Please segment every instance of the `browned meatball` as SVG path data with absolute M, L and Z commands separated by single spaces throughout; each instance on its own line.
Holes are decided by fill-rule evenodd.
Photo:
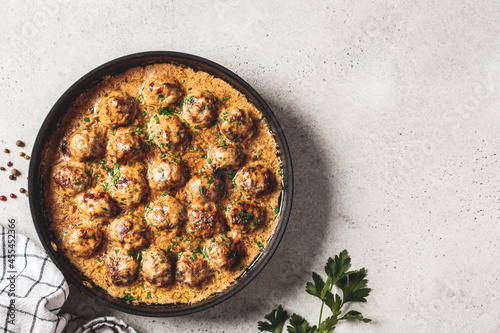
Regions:
M 217 269 L 225 268 L 227 269 L 231 269 L 235 267 L 239 264 L 241 257 L 245 255 L 244 247 L 241 241 L 231 238 L 225 234 L 216 236 L 209 240 L 205 246 L 205 250 L 208 256 L 209 260 L 209 264 L 213 267 Z
M 151 118 L 148 126 L 148 130 L 153 139 L 153 142 L 159 147 L 162 152 L 177 151 L 184 151 L 189 143 L 189 141 L 187 130 L 182 124 L 178 117 L 169 115 L 168 116 L 156 115 Z
M 127 251 L 132 251 L 140 249 L 148 245 L 148 240 L 146 236 L 146 229 L 140 220 L 135 219 L 131 217 L 124 217 L 114 220 L 109 226 L 109 239 L 114 242 L 120 247 Z
M 68 138 L 67 143 L 67 151 L 70 156 L 75 159 L 79 161 L 83 161 L 91 159 L 97 158 L 103 155 L 104 151 L 104 138 L 102 133 L 98 133 L 94 131 L 80 130 L 81 131 L 76 131 Z
M 108 175 L 108 184 L 110 193 L 112 197 L 120 206 L 131 207 L 138 205 L 147 194 L 149 189 L 146 181 L 143 175 L 145 173 L 143 165 L 139 164 L 134 166 L 123 165 L 118 168 L 119 172 L 112 175 Z M 138 171 L 142 169 L 142 172 Z
M 148 174 L 148 178 L 151 188 L 162 191 L 175 188 L 183 185 L 186 183 L 188 176 L 188 170 L 184 164 L 180 159 L 171 159 L 167 158 L 165 159 L 158 159 L 149 167 Z
M 82 224 L 74 227 L 66 234 L 64 238 L 66 247 L 69 251 L 78 256 L 83 257 L 88 257 L 95 253 L 101 245 L 103 238 L 103 234 L 97 227 L 90 224 Z
M 261 165 L 256 165 L 244 169 L 236 175 L 236 183 L 238 187 L 249 195 L 254 196 L 261 196 L 266 194 L 270 192 L 274 187 L 276 185 L 274 175 L 270 169 Z
M 96 117 L 98 117 L 101 123 L 108 128 L 113 128 L 117 126 L 130 124 L 134 119 L 136 115 L 137 109 L 135 101 L 128 93 L 120 91 L 113 91 L 104 96 L 98 103 L 95 109 Z
M 85 163 L 79 162 L 62 162 L 55 166 L 52 172 L 52 177 L 57 184 L 64 195 L 68 196 L 72 196 L 77 194 L 83 191 L 88 187 L 90 178 L 87 173 L 87 168 Z
M 210 173 L 206 173 L 204 174 L 198 175 L 190 179 L 186 186 L 188 196 L 191 204 L 195 207 L 203 206 L 208 203 L 212 203 L 220 199 L 224 194 L 225 187 L 224 182 L 220 180 L 217 176 L 215 176 Z
M 219 128 L 222 134 L 229 140 L 236 142 L 242 142 L 250 138 L 254 133 L 254 121 L 250 115 L 245 111 L 234 107 L 229 109 L 222 111 L 219 116 Z
M 215 170 L 234 170 L 240 167 L 244 160 L 245 156 L 241 149 L 236 146 L 230 145 L 223 146 L 215 146 L 210 149 L 208 153 L 209 161 L 212 165 Z
M 216 206 L 214 206 L 207 209 L 193 209 L 188 212 L 188 220 L 187 231 L 197 237 L 209 238 L 213 236 L 212 235 L 221 231 L 224 229 L 224 224 L 223 217 Z
M 167 82 L 149 81 L 151 82 L 146 82 L 142 90 L 144 101 L 148 104 L 157 105 L 161 107 L 166 107 L 171 106 L 179 101 L 182 95 L 180 87 L 176 84 L 172 82 Z
M 152 247 L 142 252 L 142 271 L 145 279 L 151 284 L 160 286 L 165 285 L 169 283 L 173 280 L 173 267 L 172 262 L 170 257 L 166 255 L 162 250 L 154 247 Z
M 107 193 L 103 192 L 94 192 L 90 193 L 82 193 L 76 197 L 76 201 L 78 210 L 83 214 L 90 217 L 107 217 L 112 216 L 116 213 L 116 208 L 111 198 Z
M 182 115 L 184 120 L 190 125 L 194 127 L 198 126 L 201 127 L 210 127 L 215 119 L 217 111 L 217 107 L 215 99 L 211 94 L 203 92 L 198 92 L 191 96 L 187 97 L 184 101 L 183 107 L 183 111 Z
M 265 211 L 260 207 L 251 203 L 242 201 L 237 201 L 226 213 L 226 219 L 228 224 L 232 230 L 238 231 L 244 233 L 253 230 L 261 225 L 265 222 Z
M 139 268 L 139 263 L 136 259 L 136 256 L 133 256 L 125 251 L 116 248 L 108 252 L 107 259 L 107 265 L 108 275 L 112 283 L 116 285 L 127 285 L 137 279 L 138 272 Z
M 138 134 L 132 130 L 128 128 L 119 128 L 112 131 L 108 131 L 108 137 L 107 154 L 110 158 L 111 161 L 115 162 L 130 161 L 139 157 L 142 155 L 142 147 L 141 140 Z
M 180 257 L 177 262 L 176 277 L 177 280 L 186 284 L 190 286 L 195 287 L 199 286 L 210 278 L 211 274 L 211 270 L 206 260 L 199 254 L 197 254 L 190 251 L 182 253 Z
M 151 211 L 147 213 L 146 218 L 149 223 L 158 230 L 162 230 L 169 229 L 179 226 L 187 221 L 187 212 L 185 208 L 178 200 L 171 196 L 167 195 L 166 197 L 161 197 L 154 202 L 151 208 Z

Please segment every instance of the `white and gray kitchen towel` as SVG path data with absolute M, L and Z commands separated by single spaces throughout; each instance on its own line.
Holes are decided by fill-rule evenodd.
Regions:
M 55 333 L 64 332 L 68 324 L 73 318 L 70 314 L 58 314 L 69 294 L 69 287 L 62 274 L 45 252 L 25 236 L 4 228 L 0 226 L 0 244 L 1 248 L 0 257 L 1 264 L 0 273 L 0 331 L 12 333 L 38 332 L 47 333 Z M 91 332 L 102 333 L 136 333 L 136 331 L 119 319 L 112 317 L 99 317 L 76 329 L 76 333 L 87 333 Z

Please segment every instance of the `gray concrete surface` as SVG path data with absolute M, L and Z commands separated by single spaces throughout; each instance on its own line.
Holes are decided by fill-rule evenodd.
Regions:
M 96 66 L 122 55 L 149 50 L 176 50 L 205 57 L 232 69 L 256 88 L 273 108 L 289 141 L 296 173 L 296 189 L 292 217 L 282 243 L 269 265 L 247 288 L 223 304 L 197 314 L 175 318 L 142 318 L 106 308 L 78 292 L 74 287 L 63 311 L 81 316 L 81 321 L 100 315 L 116 315 L 132 325 L 140 332 L 255 332 L 257 322 L 277 303 L 316 322 L 320 304 L 303 290 L 312 270 L 320 271 L 327 259 L 346 247 L 352 255 L 354 267 L 367 267 L 372 291 L 367 303 L 357 307 L 374 322 L 368 324 L 348 323 L 339 326 L 337 332 L 500 332 L 500 258 L 500 178 L 499 174 L 500 120 L 500 1 L 239 1 L 84 1 L 52 0 L 43 2 L 3 0 L 0 12 L 0 146 L 13 148 L 15 139 L 25 139 L 30 150 L 40 125 L 53 104 L 72 83 Z M 18 231 L 38 240 L 31 222 L 27 199 L 21 197 L 0 203 L 0 224 L 5 225 L 9 216 L 18 218 Z M 0 153 L 1 166 L 11 159 L 24 175 L 13 183 L 0 171 L 0 194 L 9 194 L 26 185 L 27 163 L 18 156 Z

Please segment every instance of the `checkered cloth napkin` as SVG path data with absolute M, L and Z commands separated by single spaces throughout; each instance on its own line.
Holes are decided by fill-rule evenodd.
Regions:
M 24 333 L 28 332 L 55 333 L 64 332 L 69 322 L 74 317 L 68 314 L 59 315 L 60 310 L 69 295 L 69 287 L 62 274 L 50 259 L 46 253 L 25 236 L 0 227 L 0 244 L 1 248 L 0 257 L 1 264 L 0 273 L 0 331 L 12 333 Z M 136 333 L 136 331 L 119 319 L 112 317 L 99 317 L 76 329 L 76 333 L 88 333 L 92 332 L 101 333 Z

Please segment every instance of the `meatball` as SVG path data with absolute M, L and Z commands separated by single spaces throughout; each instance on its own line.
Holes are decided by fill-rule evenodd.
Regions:
M 104 140 L 103 135 L 94 131 L 80 130 L 82 131 L 76 131 L 68 138 L 67 143 L 67 151 L 69 155 L 76 160 L 81 161 L 85 161 L 91 159 L 98 158 L 103 155 L 104 151 Z
M 113 91 L 102 98 L 97 105 L 95 109 L 96 116 L 104 126 L 111 128 L 122 125 L 127 125 L 131 123 L 136 116 L 137 108 L 135 101 L 128 93 L 119 91 Z
M 171 106 L 179 101 L 182 96 L 181 90 L 177 84 L 173 83 L 169 83 L 165 82 L 161 83 L 157 81 L 150 81 L 145 84 L 142 90 L 143 98 L 146 103 L 149 104 L 157 105 L 161 107 L 166 107 Z
M 166 255 L 162 250 L 157 248 L 152 247 L 147 250 L 143 251 L 142 256 L 142 271 L 145 279 L 150 283 L 154 285 L 162 286 L 167 284 L 173 280 L 173 267 L 172 262 L 170 257 Z
M 96 192 L 92 193 L 82 193 L 76 197 L 76 201 L 78 210 L 83 214 L 90 217 L 107 217 L 112 216 L 116 213 L 116 208 L 111 198 L 107 193 L 103 192 Z
M 230 145 L 223 146 L 215 146 L 210 149 L 208 153 L 209 160 L 212 164 L 213 170 L 225 170 L 238 169 L 244 161 L 245 156 L 241 149 L 236 146 Z
M 152 206 L 151 211 L 147 213 L 146 218 L 148 222 L 158 230 L 162 230 L 169 229 L 179 226 L 187 221 L 187 212 L 185 208 L 178 200 L 173 197 L 169 195 L 165 197 L 161 197 L 154 202 Z
M 205 173 L 197 176 L 190 179 L 186 186 L 188 196 L 190 201 L 192 205 L 196 207 L 205 205 L 205 204 L 214 202 L 220 199 L 224 194 L 225 185 L 223 181 L 209 173 Z
M 207 209 L 193 209 L 189 211 L 188 216 L 188 220 L 187 231 L 197 237 L 209 238 L 216 233 L 223 231 L 224 227 L 224 218 L 215 205 Z
M 88 186 L 90 182 L 90 179 L 87 173 L 87 169 L 85 163 L 79 162 L 62 162 L 54 167 L 52 174 L 54 181 L 58 184 L 60 189 L 64 195 L 68 196 L 72 196 L 77 194 L 85 190 Z
M 189 223 L 188 221 L 187 231 L 197 237 L 210 238 L 214 234 L 223 230 L 224 226 L 223 217 L 220 213 L 216 206 L 209 209 L 193 209 L 189 211 L 188 216 Z
M 233 107 L 222 112 L 219 116 L 219 128 L 221 133 L 229 140 L 236 142 L 242 142 L 248 140 L 254 133 L 254 121 L 250 115 L 243 110 Z
M 213 95 L 203 92 L 199 92 L 194 95 L 189 97 L 184 100 L 182 117 L 190 125 L 194 127 L 196 126 L 203 127 L 210 127 L 215 119 L 217 112 L 217 107 L 215 99 Z
M 188 133 L 177 116 L 161 116 L 155 115 L 149 122 L 148 128 L 150 135 L 153 139 L 154 144 L 159 147 L 162 152 L 177 151 L 181 151 L 185 150 L 189 142 Z
M 138 221 L 131 217 L 124 217 L 126 218 L 115 219 L 109 226 L 109 237 L 111 241 L 113 241 L 120 247 L 127 251 L 134 251 L 142 248 L 148 245 L 148 240 L 145 232 L 145 228 L 140 220 Z
M 138 272 L 139 268 L 139 263 L 134 256 L 126 253 L 126 251 L 117 248 L 108 252 L 107 259 L 107 263 L 108 275 L 112 283 L 116 285 L 127 285 L 137 279 Z
M 95 226 L 88 224 L 84 224 L 73 227 L 66 235 L 64 239 L 66 244 L 66 248 L 74 254 L 81 257 L 88 257 L 95 253 L 99 248 L 101 244 L 103 239 L 103 235 L 101 231 Z
M 109 131 L 108 137 L 107 154 L 113 162 L 129 161 L 141 156 L 142 152 L 142 147 L 141 140 L 138 134 L 132 130 L 128 128 L 119 128 L 114 131 Z
M 261 165 L 256 165 L 251 167 L 245 168 L 239 173 L 236 176 L 236 183 L 238 187 L 249 195 L 254 196 L 260 196 L 264 195 L 268 193 L 274 188 L 275 184 L 275 179 L 272 171 L 268 168 Z
M 199 286 L 210 278 L 212 272 L 207 262 L 201 255 L 189 251 L 183 253 L 180 257 L 177 262 L 176 277 L 177 280 L 186 284 L 192 287 L 195 287 Z
M 148 174 L 148 178 L 151 188 L 162 191 L 175 188 L 183 185 L 186 183 L 188 176 L 188 170 L 182 161 L 175 159 L 158 159 L 149 167 Z
M 253 230 L 264 223 L 265 219 L 265 211 L 260 207 L 248 202 L 240 201 L 232 206 L 226 213 L 226 218 L 227 222 L 231 229 L 243 233 Z
M 118 168 L 118 173 L 116 172 L 112 175 L 108 175 L 108 182 L 110 193 L 113 199 L 117 201 L 120 206 L 131 207 L 138 205 L 143 198 L 148 194 L 148 185 L 143 175 L 144 171 L 140 172 L 139 170 L 143 170 L 143 165 L 131 166 L 127 165 L 123 165 Z
M 209 260 L 209 264 L 213 267 L 217 269 L 223 269 L 221 268 L 231 269 L 235 267 L 239 264 L 241 258 L 245 253 L 243 245 L 241 241 L 227 237 L 224 233 L 224 235 L 220 235 L 213 238 L 205 245 L 205 252 L 207 253 Z

